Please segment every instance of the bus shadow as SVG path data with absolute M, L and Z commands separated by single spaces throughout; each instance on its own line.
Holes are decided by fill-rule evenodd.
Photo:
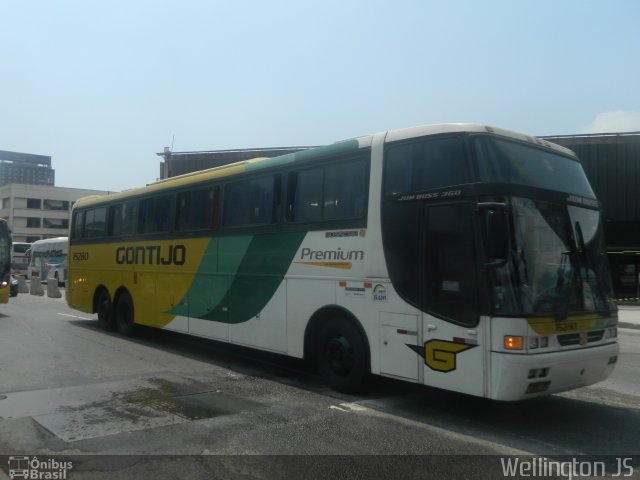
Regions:
M 316 383 L 319 388 L 324 388 L 322 381 L 308 366 L 304 360 L 288 357 L 280 354 L 262 351 L 243 346 L 210 339 L 180 333 L 141 326 L 137 327 L 136 335 L 132 337 L 125 337 L 114 331 L 104 331 L 95 320 L 70 320 L 70 324 L 102 333 L 119 339 L 154 348 L 162 349 L 163 351 L 225 368 L 239 374 L 254 376 L 267 379 L 272 379 L 304 388 L 306 383 Z
M 71 324 L 125 340 L 225 368 L 239 374 L 273 381 L 333 398 L 342 403 L 356 403 L 370 409 L 407 419 L 417 423 L 436 427 L 538 455 L 553 457 L 559 455 L 622 456 L 640 453 L 637 434 L 640 430 L 640 408 L 607 405 L 588 400 L 555 395 L 517 402 L 499 402 L 384 378 L 376 378 L 367 392 L 359 395 L 342 394 L 329 389 L 307 362 L 282 355 L 164 330 L 142 327 L 136 337 L 123 337 L 117 333 L 102 331 L 95 320 L 72 320 Z
M 503 445 L 532 454 L 552 457 L 562 455 L 619 456 L 639 455 L 638 433 L 640 429 L 640 405 L 636 408 L 604 404 L 584 399 L 555 395 L 517 402 L 500 402 L 416 385 L 413 392 L 380 401 L 364 398 L 357 402 L 371 408 L 418 422 Z M 380 388 L 393 393 L 393 387 L 385 380 Z M 582 391 L 576 390 L 571 395 L 582 395 Z

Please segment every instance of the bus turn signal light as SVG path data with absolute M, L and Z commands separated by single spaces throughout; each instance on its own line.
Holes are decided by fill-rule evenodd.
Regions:
M 506 335 L 504 338 L 504 348 L 507 350 L 523 350 L 524 340 L 522 336 L 514 336 Z

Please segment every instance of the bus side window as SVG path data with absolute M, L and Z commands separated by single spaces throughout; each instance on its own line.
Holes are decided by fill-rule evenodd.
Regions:
M 467 183 L 470 181 L 470 177 L 464 140 L 460 137 L 444 137 L 440 138 L 423 139 L 389 144 L 385 151 L 384 182 L 384 191 L 386 195 L 393 195 L 411 192 L 415 192 Z
M 106 224 L 106 215 L 107 211 L 106 207 L 99 207 L 101 208 L 90 209 L 85 212 L 84 225 L 84 238 L 98 238 L 104 236 Z
M 367 200 L 367 162 L 363 160 L 351 160 L 322 167 L 289 173 L 287 200 L 287 222 L 306 222 L 336 220 L 364 217 Z
M 127 202 L 127 203 L 115 205 L 110 208 L 109 231 L 109 236 L 117 236 L 130 235 L 134 234 L 137 220 L 137 202 Z
M 82 238 L 83 234 L 84 218 L 84 211 L 74 211 L 73 216 L 71 235 L 72 238 Z
M 216 208 L 218 200 L 219 191 L 219 187 L 212 188 L 201 189 L 190 191 L 180 192 L 176 197 L 176 217 L 175 228 L 180 231 L 189 230 L 199 230 L 217 228 L 217 212 Z
M 325 170 L 324 195 L 324 212 L 323 216 L 325 220 L 353 218 L 361 218 L 365 212 L 367 184 L 368 177 L 366 168 L 367 164 L 363 159 L 344 163 L 327 166 Z
M 272 224 L 278 221 L 279 202 L 280 196 L 278 192 L 279 188 L 275 176 L 254 178 L 232 183 L 226 185 L 224 203 L 223 222 L 226 227 L 262 224 Z
M 141 233 L 164 233 L 169 232 L 171 212 L 171 195 L 148 198 L 140 202 L 139 229 L 141 229 Z
M 287 207 L 287 216 L 286 220 L 290 222 L 305 222 L 320 221 L 322 218 L 322 205 L 323 179 L 324 173 L 322 167 L 296 172 L 290 172 L 288 180 Z

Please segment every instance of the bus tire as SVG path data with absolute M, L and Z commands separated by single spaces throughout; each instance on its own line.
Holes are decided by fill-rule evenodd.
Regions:
M 320 328 L 317 341 L 316 358 L 318 370 L 332 389 L 347 393 L 356 393 L 363 390 L 366 385 L 369 375 L 369 356 L 365 337 L 353 322 L 344 317 L 335 317 L 324 323 Z
M 124 292 L 118 296 L 115 308 L 115 318 L 118 331 L 125 336 L 132 336 L 135 334 L 134 309 L 132 298 L 128 292 Z
M 102 289 L 97 296 L 95 310 L 97 312 L 99 325 L 104 329 L 108 331 L 113 331 L 116 327 L 116 322 L 115 322 L 113 305 L 110 298 L 109 294 L 106 289 Z

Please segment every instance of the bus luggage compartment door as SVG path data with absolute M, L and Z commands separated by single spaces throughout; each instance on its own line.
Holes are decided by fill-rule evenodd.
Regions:
M 416 381 L 418 380 L 420 360 L 411 347 L 419 346 L 418 325 L 418 315 L 399 314 L 380 312 L 380 319 L 381 332 L 380 341 L 380 372 L 384 375 L 390 375 Z

